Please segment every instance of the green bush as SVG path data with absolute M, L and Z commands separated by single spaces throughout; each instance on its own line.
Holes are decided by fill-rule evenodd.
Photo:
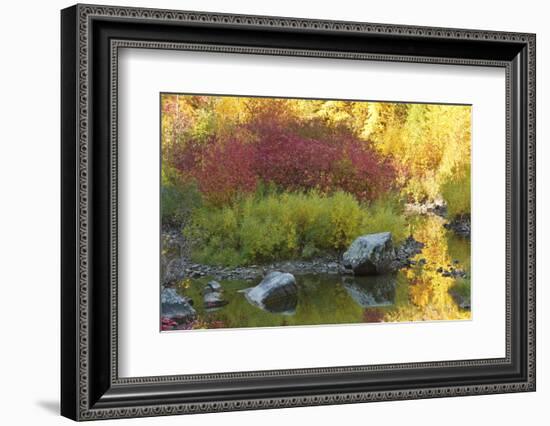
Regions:
M 471 208 L 471 178 L 470 167 L 468 166 L 464 171 L 450 177 L 441 187 L 442 198 L 446 201 L 448 215 L 451 219 L 461 215 L 470 214 Z
M 178 227 L 182 226 L 190 214 L 191 210 L 201 205 L 201 197 L 196 185 L 193 183 L 180 184 L 174 177 L 168 178 L 164 173 L 160 190 L 161 202 L 161 220 L 163 226 Z
M 388 231 L 392 233 L 393 242 L 399 244 L 410 235 L 408 223 L 404 216 L 402 215 L 403 207 L 400 201 L 394 195 L 389 195 L 374 202 L 366 209 L 366 216 L 363 221 L 361 229 L 361 234 L 385 232 Z
M 189 225 L 183 231 L 192 243 L 194 260 L 201 263 L 235 265 L 295 258 L 310 258 L 326 252 L 339 252 L 345 250 L 357 236 L 367 233 L 391 231 L 397 242 L 407 237 L 406 223 L 400 213 L 399 205 L 393 200 L 382 200 L 367 207 L 362 207 L 352 194 L 341 192 L 325 195 L 312 191 L 308 193 L 278 193 L 269 192 L 265 195 L 251 195 L 232 205 L 220 208 L 206 207 L 199 208 L 194 211 Z

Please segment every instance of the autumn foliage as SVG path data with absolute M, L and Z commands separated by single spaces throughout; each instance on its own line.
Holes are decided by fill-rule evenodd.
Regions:
M 470 209 L 470 170 L 471 106 L 449 105 L 221 96 L 200 96 L 167 94 L 161 97 L 162 195 L 161 209 L 163 224 L 182 227 L 194 244 L 194 256 L 199 262 L 237 264 L 277 258 L 309 257 L 327 250 L 341 250 L 360 233 L 392 230 L 395 239 L 407 235 L 402 206 L 393 203 L 434 201 L 444 199 L 451 215 L 468 214 Z M 331 232 L 320 231 L 327 226 Z
M 394 187 L 396 172 L 391 160 L 380 155 L 368 141 L 362 141 L 350 134 L 334 132 L 327 128 L 324 137 L 311 138 L 292 114 L 286 115 L 280 102 L 271 103 L 256 103 L 248 120 L 240 124 L 215 124 L 217 130 L 207 136 L 190 135 L 184 143 L 176 143 L 163 147 L 168 164 L 176 169 L 183 178 L 195 180 L 204 198 L 214 205 L 222 206 L 229 203 L 240 195 L 254 192 L 259 183 L 274 185 L 284 191 L 304 191 L 315 190 L 327 194 L 340 190 L 353 194 L 360 200 L 372 200 Z M 232 127 L 232 132 L 227 132 L 228 127 Z
M 255 151 L 254 146 L 236 140 L 232 140 L 227 143 L 214 143 L 206 147 L 201 151 L 200 156 L 193 166 L 188 170 L 192 177 L 196 179 L 199 188 L 204 197 L 216 205 L 221 205 L 229 203 L 239 194 L 254 192 L 257 184 L 257 178 L 254 168 Z
M 362 200 L 375 198 L 390 188 L 394 177 L 394 171 L 390 162 L 384 161 L 375 151 L 353 139 L 343 139 L 336 141 L 311 140 L 293 135 L 278 135 L 261 139 L 257 145 L 255 160 L 257 176 L 263 181 L 273 183 L 288 190 L 316 189 L 324 193 L 329 193 L 335 190 L 342 190 L 350 193 Z
M 339 190 L 349 192 L 361 200 L 372 200 L 392 187 L 395 174 L 394 169 L 389 161 L 385 161 L 371 149 L 365 149 L 356 141 L 347 139 L 333 143 L 316 140 L 310 140 L 294 135 L 277 134 L 264 137 L 256 143 L 246 143 L 233 139 L 224 142 L 214 141 L 199 149 L 182 153 L 175 165 L 182 175 L 195 179 L 203 196 L 215 205 L 224 205 L 235 199 L 236 195 L 254 192 L 259 182 L 275 185 L 281 189 L 291 191 L 310 190 L 315 189 L 326 194 Z

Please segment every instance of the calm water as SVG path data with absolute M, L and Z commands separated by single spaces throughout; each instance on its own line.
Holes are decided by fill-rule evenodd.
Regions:
M 425 259 L 427 264 L 414 266 L 392 275 L 373 277 L 357 277 L 325 274 L 309 275 L 296 275 L 298 290 L 297 297 L 288 301 L 273 312 L 268 312 L 250 304 L 239 290 L 253 286 L 260 282 L 234 281 L 221 281 L 224 291 L 224 299 L 230 303 L 213 311 L 205 309 L 202 302 L 201 290 L 209 280 L 208 278 L 188 280 L 181 283 L 178 291 L 193 299 L 199 318 L 193 328 L 231 328 L 355 323 L 470 319 L 470 310 L 460 308 L 458 301 L 469 302 L 470 270 L 470 242 L 456 236 L 443 228 L 441 218 L 435 216 L 419 218 L 411 228 L 411 232 L 417 240 L 425 243 L 424 251 L 412 260 Z M 452 267 L 466 271 L 467 278 L 443 277 L 437 268 L 448 269 Z

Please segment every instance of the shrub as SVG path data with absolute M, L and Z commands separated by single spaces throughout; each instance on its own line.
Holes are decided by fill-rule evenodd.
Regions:
M 218 208 L 208 207 L 204 207 L 195 210 L 192 215 L 191 222 L 184 229 L 184 233 L 193 247 L 193 258 L 204 263 L 236 265 L 243 262 L 237 248 L 239 244 L 239 227 L 237 215 L 237 211 L 231 207 Z
M 276 133 L 264 136 L 256 145 L 255 160 L 255 171 L 264 182 L 271 182 L 282 188 L 290 190 L 311 189 L 320 186 L 325 186 L 332 162 L 338 159 L 336 147 L 326 146 L 315 140 L 309 140 L 294 136 Z
M 339 252 L 345 250 L 357 236 L 372 232 L 391 231 L 397 242 L 407 237 L 406 225 L 394 201 L 389 199 L 378 202 L 367 208 L 362 207 L 353 195 L 340 191 L 327 195 L 314 190 L 307 193 L 299 192 L 293 193 L 271 194 L 261 197 L 251 195 L 232 205 L 220 208 L 210 207 L 199 208 L 194 211 L 190 225 L 185 228 L 184 233 L 192 242 L 194 260 L 200 263 L 234 265 L 293 258 L 309 258 L 325 252 Z
M 405 240 L 410 234 L 406 218 L 401 213 L 403 210 L 400 200 L 392 194 L 390 194 L 373 202 L 366 211 L 366 216 L 363 220 L 362 227 L 362 233 L 368 233 L 391 232 L 394 244 L 398 244 Z
M 251 142 L 244 142 L 239 139 L 219 140 L 214 139 L 205 144 L 189 140 L 186 145 L 165 146 L 163 155 L 167 158 L 167 163 L 173 166 L 186 179 L 196 181 L 201 192 L 206 200 L 216 206 L 229 204 L 241 195 L 254 192 L 259 182 L 289 191 L 302 191 L 315 190 L 327 194 L 340 190 L 353 194 L 360 200 L 372 200 L 392 188 L 394 183 L 395 169 L 389 161 L 384 159 L 366 143 L 347 137 L 329 141 L 304 138 L 300 136 L 287 134 L 279 129 L 271 129 L 271 131 L 258 136 L 258 140 Z
M 191 182 L 185 183 L 177 182 L 176 177 L 168 178 L 163 172 L 163 177 L 160 191 L 161 203 L 161 219 L 162 225 L 176 227 L 180 226 L 185 222 L 193 208 L 200 206 L 202 202 L 200 194 L 196 185 Z
M 372 149 L 366 144 L 350 138 L 343 138 L 329 141 L 304 138 L 296 135 L 290 135 L 279 133 L 274 133 L 262 137 L 256 144 L 255 169 L 258 177 L 265 182 L 271 182 L 289 191 L 316 189 L 324 193 L 328 193 L 339 190 L 351 193 L 361 200 L 370 200 L 375 198 L 392 187 L 395 174 L 395 170 L 389 162 L 384 160 Z
M 202 153 L 200 160 L 196 162 L 191 172 L 196 181 L 201 192 L 207 200 L 214 205 L 220 206 L 228 203 L 235 199 L 238 194 L 253 192 L 256 188 L 257 180 L 253 167 L 254 149 L 252 145 L 233 140 L 224 144 L 220 143 L 211 144 Z

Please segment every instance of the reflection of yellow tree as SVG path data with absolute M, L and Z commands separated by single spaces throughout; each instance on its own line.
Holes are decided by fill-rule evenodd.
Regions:
M 425 266 L 413 268 L 405 271 L 404 273 L 409 283 L 409 303 L 402 305 L 387 313 L 384 321 L 448 320 L 470 319 L 470 312 L 461 310 L 451 296 L 449 290 L 456 280 L 452 278 L 443 276 L 436 271 L 438 267 L 448 268 L 451 261 L 447 248 L 446 232 L 443 226 L 441 218 L 433 216 L 420 223 L 413 232 L 415 238 L 425 244 L 422 253 L 415 259 L 425 258 L 428 262 Z

